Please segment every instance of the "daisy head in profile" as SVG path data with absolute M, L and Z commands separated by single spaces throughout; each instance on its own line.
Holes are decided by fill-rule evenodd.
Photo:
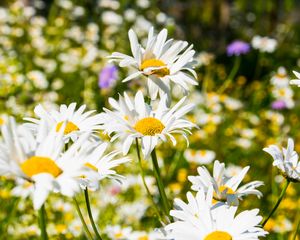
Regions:
M 73 156 L 88 138 L 90 134 L 85 134 L 79 137 L 65 153 L 63 150 L 65 145 L 63 136 L 66 125 L 64 123 L 58 133 L 53 129 L 47 133 L 43 127 L 39 127 L 38 136 L 42 136 L 42 142 L 29 129 L 24 126 L 18 126 L 12 117 L 2 127 L 2 131 L 3 139 L 0 143 L 0 174 L 6 176 L 11 176 L 24 179 L 33 184 L 34 186 L 32 194 L 34 208 L 39 209 L 46 200 L 51 191 L 58 192 L 66 196 L 73 196 L 80 188 L 77 178 L 83 166 L 82 162 L 76 161 L 72 161 Z
M 103 143 L 86 141 L 78 153 L 73 161 L 84 161 L 84 165 L 85 169 L 84 168 L 80 177 L 80 184 L 83 189 L 88 188 L 92 190 L 97 190 L 99 186 L 99 182 L 105 178 L 114 179 L 120 181 L 124 178 L 116 172 L 114 168 L 131 160 L 127 157 L 119 157 L 122 152 L 118 151 L 108 151 L 108 143 Z
M 258 226 L 263 218 L 258 215 L 259 210 L 257 209 L 242 212 L 236 215 L 237 207 L 233 206 L 230 207 L 224 204 L 212 205 L 213 195 L 210 189 L 207 194 L 200 190 L 195 197 L 190 193 L 187 194 L 188 204 L 179 199 L 175 200 L 175 210 L 170 211 L 170 215 L 174 217 L 175 222 L 168 225 L 165 228 L 168 235 L 168 239 L 179 240 L 200 240 L 198 239 L 207 240 L 237 240 L 242 239 L 257 240 L 261 237 L 263 237 L 268 233 Z
M 134 99 L 130 98 L 125 92 L 124 97 L 120 96 L 118 101 L 111 98 L 109 100 L 110 105 L 112 106 L 113 110 L 104 109 L 105 113 L 103 116 L 103 128 L 105 132 L 112 136 L 111 142 L 119 138 L 123 140 L 123 155 L 127 154 L 133 142 L 137 139 L 141 139 L 141 143 L 142 151 L 145 157 L 148 158 L 155 147 L 159 142 L 159 140 L 165 141 L 169 138 L 175 146 L 176 144 L 176 140 L 173 134 L 179 134 L 187 139 L 187 134 L 190 133 L 190 129 L 196 125 L 184 119 L 184 115 L 189 112 L 194 108 L 194 104 L 183 105 L 186 98 L 183 98 L 171 108 L 167 108 L 167 96 L 163 95 L 156 108 L 154 109 L 144 101 L 143 93 L 140 91 L 136 94 Z
M 24 119 L 30 122 L 25 125 L 30 128 L 37 132 L 39 127 L 43 121 L 47 125 L 49 129 L 55 128 L 56 132 L 59 132 L 61 128 L 64 123 L 66 124 L 64 131 L 64 138 L 66 142 L 70 140 L 68 139 L 76 140 L 80 135 L 88 132 L 91 133 L 95 132 L 100 129 L 101 118 L 101 114 L 94 114 L 96 110 L 85 111 L 87 105 L 81 105 L 76 111 L 76 103 L 72 103 L 68 106 L 64 104 L 60 106 L 59 110 L 54 110 L 48 111 L 40 104 L 35 107 L 34 111 L 37 117 L 38 118 L 26 118 Z
M 224 202 L 230 206 L 234 205 L 234 206 L 238 205 L 240 200 L 245 196 L 252 194 L 256 195 L 257 197 L 261 197 L 262 193 L 256 189 L 256 188 L 264 184 L 260 181 L 253 181 L 244 185 L 239 187 L 250 167 L 248 166 L 244 168 L 236 175 L 229 177 L 225 173 L 226 171 L 224 163 L 220 163 L 217 159 L 214 163 L 213 176 L 211 176 L 208 170 L 204 167 L 198 167 L 198 176 L 189 176 L 188 178 L 192 185 L 192 189 L 196 191 L 202 191 L 207 192 L 210 187 L 213 187 L 214 191 L 213 198 L 215 202 Z
M 148 79 L 147 85 L 149 94 L 152 100 L 156 99 L 158 92 L 161 96 L 166 93 L 170 99 L 170 81 L 181 87 L 186 94 L 189 90 L 189 85 L 197 85 L 196 79 L 197 77 L 195 72 L 192 67 L 193 59 L 195 52 L 192 45 L 188 46 L 188 43 L 184 41 L 175 41 L 172 39 L 167 40 L 167 30 L 163 29 L 156 36 L 152 27 L 149 31 L 146 45 L 142 46 L 139 42 L 135 33 L 131 28 L 128 33 L 131 47 L 132 57 L 121 53 L 115 52 L 110 56 L 111 60 L 119 62 L 119 67 L 130 67 L 134 69 L 134 72 L 124 79 L 123 82 L 129 81 L 142 75 L 146 76 Z
M 290 181 L 295 182 L 300 182 L 300 162 L 298 161 L 299 157 L 296 151 L 294 151 L 294 143 L 293 139 L 289 138 L 288 141 L 287 148 L 282 148 L 281 150 L 278 146 L 274 145 L 271 145 L 266 148 L 262 149 L 268 153 L 272 156 L 274 160 L 273 162 L 273 166 L 276 166 L 280 171 L 283 175 L 286 178 Z

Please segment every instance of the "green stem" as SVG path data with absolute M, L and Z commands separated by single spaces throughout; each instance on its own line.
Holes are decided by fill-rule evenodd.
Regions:
M 259 51 L 257 57 L 256 65 L 255 68 L 253 78 L 253 80 L 256 80 L 259 76 L 261 72 L 261 66 L 262 68 L 261 64 L 261 60 L 263 57 L 263 53 Z
M 74 196 L 73 198 L 75 205 L 78 215 L 80 218 L 82 224 L 84 228 L 84 230 L 88 238 L 92 240 L 93 238 L 93 237 L 90 231 L 89 230 L 87 225 L 85 221 L 79 206 L 79 204 L 76 198 Z
M 41 232 L 41 239 L 44 240 L 48 240 L 48 237 L 46 229 L 46 216 L 44 203 L 38 211 L 38 215 L 39 215 L 38 217 L 39 225 Z
M 145 175 L 142 164 L 141 156 L 139 146 L 138 140 L 136 137 L 136 150 L 138 158 L 140 170 L 141 172 L 142 181 L 147 193 L 147 194 L 151 201 L 153 205 L 155 211 L 161 223 L 164 225 L 164 223 L 162 219 L 162 217 L 159 210 L 158 211 L 157 205 L 154 200 L 150 191 L 146 183 L 145 179 Z
M 267 218 L 263 221 L 262 226 L 263 228 L 265 225 L 277 209 L 281 202 L 289 185 L 291 183 L 289 182 L 291 181 L 287 180 L 283 189 L 282 190 L 280 195 L 275 205 L 270 213 Z
M 241 57 L 240 56 L 236 56 L 234 61 L 234 65 L 228 77 L 225 81 L 223 85 L 219 88 L 218 93 L 221 94 L 227 89 L 232 81 L 235 77 L 237 73 L 240 66 L 241 61 Z
M 169 217 L 169 213 L 171 208 L 165 192 L 164 184 L 163 184 L 162 180 L 158 163 L 157 158 L 156 152 L 155 147 L 151 153 L 152 160 L 153 166 L 154 175 L 156 179 L 160 195 L 162 200 L 163 206 L 163 208 L 165 215 Z
M 299 214 L 297 214 L 299 217 L 295 232 L 292 239 L 295 240 L 297 239 L 299 229 L 300 225 L 300 218 Z M 298 212 L 300 212 L 299 210 Z
M 84 192 L 86 204 L 87 209 L 89 218 L 91 222 L 93 230 L 94 230 L 96 237 L 96 239 L 101 240 L 102 240 L 102 238 L 99 233 L 93 218 L 91 209 L 89 199 L 88 190 L 89 189 L 85 188 Z

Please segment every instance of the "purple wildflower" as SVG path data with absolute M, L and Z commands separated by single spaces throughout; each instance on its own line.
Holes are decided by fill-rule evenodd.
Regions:
M 285 102 L 286 101 L 281 100 L 277 100 L 271 103 L 273 104 L 271 105 L 272 109 L 277 110 L 281 110 L 286 108 L 287 106 Z
M 239 56 L 239 55 L 248 53 L 250 50 L 250 45 L 247 43 L 239 40 L 235 40 L 237 41 L 234 41 L 227 46 L 227 55 L 229 56 L 236 55 L 234 56 Z
M 103 89 L 109 88 L 113 86 L 114 83 L 117 79 L 117 75 L 118 71 L 116 66 L 112 65 L 108 65 L 104 67 L 99 74 L 98 86 Z

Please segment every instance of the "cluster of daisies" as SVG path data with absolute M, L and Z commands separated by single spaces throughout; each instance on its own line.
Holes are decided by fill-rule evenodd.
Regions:
M 2 140 L 0 144 L 1 151 L 0 156 L 0 171 L 1 175 L 27 180 L 31 184 L 33 204 L 35 209 L 39 209 L 45 202 L 50 192 L 60 193 L 65 196 L 72 197 L 82 189 L 97 189 L 101 180 L 106 177 L 119 178 L 113 168 L 121 164 L 129 161 L 129 158 L 121 156 L 120 151 L 111 151 L 109 145 L 98 138 L 97 133 L 101 125 L 101 114 L 92 115 L 95 111 L 85 111 L 85 105 L 76 110 L 76 104 L 73 103 L 68 106 L 62 104 L 59 111 L 53 111 L 47 112 L 43 107 L 39 105 L 35 108 L 35 112 L 38 118 L 28 118 L 26 123 L 18 125 L 13 118 L 7 118 L 2 127 Z
M 175 146 L 177 142 L 175 135 L 180 135 L 188 141 L 187 136 L 196 125 L 186 119 L 186 115 L 194 108 L 194 104 L 187 102 L 189 92 L 192 86 L 197 84 L 195 72 L 192 67 L 194 53 L 193 46 L 184 41 L 168 40 L 166 28 L 156 35 L 151 27 L 145 46 L 139 43 L 136 34 L 130 29 L 129 37 L 132 56 L 114 52 L 110 57 L 111 61 L 118 61 L 120 67 L 130 67 L 132 72 L 123 82 L 138 78 L 140 82 L 146 80 L 147 97 L 143 95 L 143 91 L 139 91 L 134 95 L 125 92 L 119 96 L 119 100 L 109 99 L 110 108 L 104 108 L 102 113 L 87 111 L 84 105 L 76 109 L 76 104 L 61 105 L 59 110 L 48 111 L 38 104 L 35 109 L 36 118 L 25 118 L 26 122 L 20 125 L 12 118 L 8 118 L 2 126 L 2 138 L 0 144 L 0 174 L 24 180 L 31 184 L 34 209 L 40 209 L 51 192 L 58 193 L 70 197 L 74 196 L 83 189 L 97 190 L 103 178 L 109 178 L 122 181 L 123 177 L 116 172 L 115 167 L 131 160 L 127 156 L 133 143 L 138 147 L 140 142 L 141 150 L 146 161 L 150 157 L 159 143 L 169 141 Z M 187 193 L 188 204 L 175 198 L 174 208 L 167 217 L 169 221 L 163 228 L 163 239 L 183 240 L 187 239 L 196 240 L 223 240 L 256 239 L 267 234 L 260 225 L 262 217 L 258 215 L 258 210 L 243 211 L 236 215 L 239 202 L 246 196 L 251 194 L 261 197 L 261 192 L 256 189 L 264 183 L 256 181 L 240 186 L 249 168 L 245 167 L 239 174 L 229 177 L 225 175 L 225 165 L 215 160 L 212 176 L 205 167 L 198 167 L 198 175 L 188 177 L 196 194 Z M 281 152 L 278 147 L 272 146 L 266 149 L 275 159 L 274 163 L 290 180 L 299 181 L 299 169 L 298 156 L 293 149 L 293 143 L 290 139 L 288 147 Z M 177 102 L 172 102 L 171 89 L 174 84 L 181 87 L 184 96 Z M 121 146 L 121 151 L 113 150 L 113 145 L 101 140 L 101 134 L 109 134 L 111 142 L 119 142 Z

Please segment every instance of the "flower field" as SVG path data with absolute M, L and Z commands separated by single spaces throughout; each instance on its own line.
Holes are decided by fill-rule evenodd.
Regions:
M 172 0 L 2 0 L 0 4 L 0 147 L 0 240 L 11 239 L 152 240 L 253 240 L 258 239 L 287 240 L 300 240 L 300 113 L 300 38 L 299 19 L 300 4 L 295 0 L 278 1 L 268 0 L 264 1 Z

